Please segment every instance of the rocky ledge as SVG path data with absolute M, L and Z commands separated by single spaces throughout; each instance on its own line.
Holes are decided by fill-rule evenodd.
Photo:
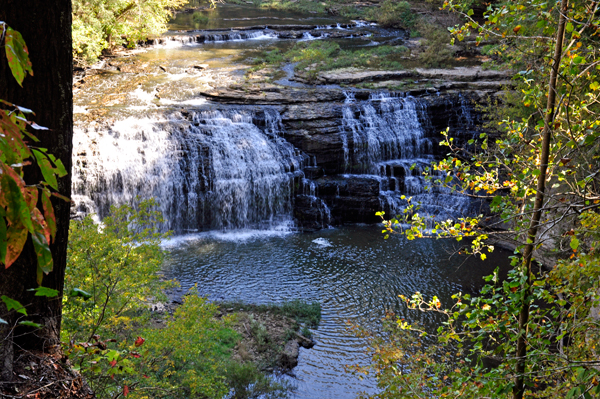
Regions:
M 473 67 L 458 67 L 446 69 L 431 69 L 417 68 L 412 70 L 390 71 L 365 71 L 353 69 L 336 70 L 320 73 L 316 79 L 318 84 L 339 85 L 353 85 L 377 82 L 373 87 L 378 88 L 395 87 L 408 84 L 407 93 L 423 91 L 438 92 L 453 90 L 497 91 L 512 85 L 510 79 L 511 71 L 485 70 L 479 66 Z M 307 82 L 301 73 L 294 76 L 294 80 L 301 82 Z
M 491 95 L 513 86 L 510 77 L 510 71 L 484 70 L 479 66 L 474 67 L 459 67 L 448 69 L 425 69 L 419 68 L 412 70 L 388 71 L 369 71 L 353 69 L 352 68 L 326 72 L 319 74 L 316 80 L 318 84 L 311 87 L 298 88 L 268 83 L 245 84 L 236 84 L 225 87 L 220 87 L 199 94 L 218 102 L 232 104 L 262 104 L 283 105 L 288 104 L 334 102 L 346 100 L 345 89 L 341 87 L 335 88 L 330 85 L 340 85 L 353 86 L 368 83 L 373 83 L 373 88 L 380 89 L 390 89 L 401 92 L 407 95 L 418 96 L 451 92 L 459 90 L 472 93 L 480 97 Z M 368 98 L 369 90 L 355 90 L 349 88 L 358 99 Z M 293 80 L 307 83 L 301 74 L 295 73 Z M 320 85 L 329 85 L 326 89 Z

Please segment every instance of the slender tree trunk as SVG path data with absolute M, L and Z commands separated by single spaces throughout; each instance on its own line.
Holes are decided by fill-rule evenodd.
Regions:
M 548 95 L 542 143 L 536 195 L 532 217 L 527 235 L 527 243 L 524 249 L 522 271 L 527 274 L 527 280 L 523 289 L 523 302 L 519 317 L 519 335 L 517 343 L 517 363 L 515 385 L 513 391 L 514 399 L 522 399 L 525 391 L 525 378 L 527 347 L 527 338 L 530 304 L 533 253 L 536 245 L 540 219 L 542 214 L 550 150 L 550 144 L 552 133 L 552 127 L 555 116 L 556 94 L 556 86 L 558 71 L 562 57 L 563 40 L 564 36 L 568 0 L 561 0 L 560 13 L 554 52 L 548 90 Z
M 22 88 L 17 84 L 8 67 L 4 48 L 0 48 L 0 98 L 33 110 L 36 115 L 32 118 L 39 124 L 52 130 L 34 132 L 42 142 L 37 144 L 61 159 L 66 168 L 70 173 L 71 163 L 73 123 L 72 102 L 72 50 L 71 27 L 71 0 L 57 0 L 49 2 L 42 0 L 0 0 L 0 20 L 21 33 L 27 45 L 35 76 L 26 76 Z M 35 297 L 28 289 L 37 287 L 36 278 L 37 260 L 30 238 L 17 262 L 7 269 L 0 268 L 0 295 L 5 295 L 27 305 L 28 319 L 41 324 L 45 327 L 38 330 L 19 329 L 14 331 L 14 341 L 6 329 L 0 332 L 0 379 L 6 381 L 12 378 L 12 358 L 14 351 L 23 350 L 50 352 L 60 346 L 61 298 Z M 54 270 L 44 277 L 42 285 L 59 291 L 61 297 L 63 289 L 70 210 L 70 204 L 56 198 L 53 202 L 57 224 L 56 240 L 51 246 L 54 263 Z M 70 197 L 71 187 L 70 174 L 59 180 L 59 193 Z M 38 182 L 43 179 L 38 169 L 32 167 L 25 170 L 27 183 Z M 13 315 L 10 322 L 15 323 L 18 319 Z M 1 303 L 0 314 L 6 308 Z

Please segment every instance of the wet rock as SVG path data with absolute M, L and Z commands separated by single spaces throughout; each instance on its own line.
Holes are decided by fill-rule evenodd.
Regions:
M 297 222 L 298 227 L 305 231 L 317 231 L 330 225 L 330 215 L 329 210 L 323 201 L 315 196 L 307 195 L 298 195 L 295 197 L 294 212 L 294 216 Z
M 298 333 L 296 333 L 296 340 L 299 344 L 301 346 L 308 349 L 312 348 L 315 344 L 315 342 L 313 340 L 306 337 Z
M 287 342 L 281 355 L 281 364 L 285 367 L 289 368 L 293 368 L 298 364 L 299 348 L 299 343 L 295 340 L 291 340 Z
M 193 68 L 196 69 L 202 70 L 207 69 L 209 68 L 209 64 L 196 64 L 198 65 L 193 65 Z
M 309 179 L 316 179 L 321 177 L 325 174 L 323 168 L 316 166 L 310 166 L 304 168 L 304 172 L 305 176 Z
M 380 180 L 378 176 L 362 175 L 340 175 L 336 176 L 328 176 L 315 180 L 319 197 L 325 202 L 330 210 L 332 224 L 347 223 L 374 223 L 378 221 L 375 213 L 381 209 L 380 192 Z

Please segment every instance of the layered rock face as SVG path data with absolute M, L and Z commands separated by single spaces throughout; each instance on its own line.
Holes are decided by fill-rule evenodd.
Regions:
M 157 199 L 166 220 L 162 228 L 182 232 L 212 229 L 236 229 L 268 225 L 293 217 L 298 227 L 309 230 L 345 223 L 380 221 L 375 213 L 383 210 L 389 215 L 401 212 L 407 204 L 402 195 L 413 197 L 427 214 L 441 219 L 474 213 L 474 204 L 467 199 L 442 189 L 429 188 L 424 175 L 431 163 L 446 152 L 439 145 L 441 131 L 449 127 L 451 136 L 458 141 L 466 141 L 478 134 L 479 114 L 473 110 L 473 101 L 482 102 L 482 92 L 445 92 L 432 95 L 412 96 L 406 94 L 360 90 L 276 88 L 254 91 L 230 88 L 203 94 L 213 100 L 210 109 L 194 109 L 148 114 L 141 118 L 133 116 L 112 125 L 91 125 L 77 128 L 73 176 L 76 212 L 106 215 L 110 206 L 134 202 L 136 197 Z
M 310 197 L 318 198 L 329 208 L 331 224 L 358 222 L 373 223 L 380 220 L 374 213 L 382 210 L 393 214 L 401 211 L 406 205 L 401 195 L 417 197 L 426 212 L 436 217 L 450 217 L 469 213 L 473 205 L 467 199 L 442 190 L 428 190 L 423 174 L 432 161 L 445 154 L 444 147 L 440 147 L 441 131 L 450 128 L 450 135 L 459 141 L 467 141 L 479 133 L 480 115 L 474 111 L 470 96 L 455 93 L 449 95 L 418 98 L 400 96 L 387 93 L 370 93 L 366 100 L 363 92 L 347 98 L 344 102 L 294 105 L 288 106 L 282 113 L 283 137 L 310 157 L 312 167 L 304 169 L 305 178 L 312 187 Z M 315 201 L 307 201 L 306 189 L 295 197 L 294 215 L 302 226 L 312 228 L 322 222 L 315 214 Z

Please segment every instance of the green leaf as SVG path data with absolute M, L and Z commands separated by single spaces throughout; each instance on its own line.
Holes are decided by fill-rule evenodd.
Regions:
M 46 287 L 39 287 L 31 289 L 27 290 L 29 291 L 35 291 L 35 296 L 43 296 L 51 298 L 54 297 L 58 296 L 58 290 L 53 289 Z
M 579 245 L 579 240 L 575 237 L 573 236 L 572 240 L 571 238 L 570 247 L 574 250 L 572 251 L 576 251 L 578 249 Z
M 9 27 L 6 29 L 5 48 L 9 66 L 14 77 L 21 86 L 24 79 L 28 72 L 33 77 L 32 65 L 29 59 L 27 47 L 20 33 Z
M 27 313 L 25 307 L 19 302 L 8 297 L 4 295 L 0 297 L 5 304 L 9 312 L 13 309 L 19 313 L 26 315 L 27 315 Z
M 35 149 L 32 150 L 35 157 L 40 168 L 45 181 L 53 188 L 58 191 L 58 185 L 56 177 L 55 171 L 47 156 L 40 151 Z
M 566 25 L 566 31 L 570 33 L 571 32 L 574 30 L 574 27 L 572 23 L 570 22 L 569 21 Z
M 69 292 L 69 296 L 72 297 L 81 297 L 85 300 L 92 298 L 92 295 L 89 293 L 79 288 L 74 288 Z
M 17 324 L 21 325 L 38 328 L 42 328 L 43 326 L 43 325 L 30 321 L 21 321 Z
M 600 88 L 600 83 L 596 81 L 590 84 L 590 89 L 595 91 L 596 90 L 599 88 Z
M 53 268 L 53 260 L 49 245 L 42 229 L 37 223 L 35 229 L 35 230 L 31 235 L 37 257 L 38 273 L 38 284 L 42 283 L 41 277 L 43 277 L 42 273 L 49 273 Z
M 584 62 L 586 60 L 583 57 L 579 56 L 575 56 L 573 59 L 573 63 L 576 64 L 580 64 Z

